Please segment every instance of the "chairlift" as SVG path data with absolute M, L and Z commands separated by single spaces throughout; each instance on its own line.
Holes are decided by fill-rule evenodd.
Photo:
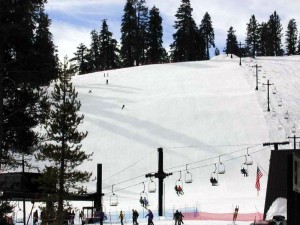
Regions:
M 275 85 L 272 91 L 273 94 L 276 94 L 277 92 Z
M 112 185 L 112 195 L 110 197 L 110 206 L 117 206 L 118 204 L 118 197 L 113 191 L 113 186 L 115 185 Z
M 288 110 L 284 115 L 284 119 L 289 119 L 289 115 Z
M 280 97 L 277 102 L 277 103 L 279 107 L 282 106 L 282 99 Z
M 148 186 L 148 192 L 151 193 L 155 193 L 156 191 L 156 184 L 152 179 L 150 176 L 150 182 Z
M 244 177 L 248 177 L 248 165 L 247 167 L 246 163 L 243 163 L 241 166 L 241 174 L 245 175 L 244 176 Z
M 192 175 L 187 169 L 187 164 L 186 166 L 185 181 L 185 183 L 192 183 Z
M 140 194 L 140 196 L 143 200 L 145 197 L 148 201 L 148 197 L 146 192 L 145 191 L 145 186 L 144 182 L 142 182 L 144 190 L 143 188 L 143 190 Z
M 246 166 L 251 165 L 253 164 L 253 160 L 252 157 L 248 152 L 248 147 L 247 150 L 247 155 L 245 155 L 245 165 L 248 165 Z
M 274 107 L 271 114 L 272 117 L 276 117 L 276 111 Z
M 211 173 L 210 177 L 210 181 L 213 187 L 214 186 L 218 186 L 219 185 L 218 180 L 218 176 L 216 172 L 217 171 L 217 167 L 215 163 L 215 168 L 214 172 Z
M 220 157 L 222 156 L 219 156 L 218 172 L 218 174 L 225 174 L 225 165 L 220 161 Z
M 291 128 L 291 131 L 292 133 L 296 133 L 296 127 L 295 122 Z
M 179 196 L 184 194 L 183 189 L 183 182 L 181 178 L 181 171 L 178 172 L 180 172 L 180 176 L 178 180 L 176 181 L 174 189 L 175 189 L 177 195 Z
M 139 200 L 141 204 L 143 207 L 147 207 L 149 203 L 148 198 L 148 196 L 146 192 L 145 191 L 145 185 L 143 181 L 142 183 L 144 188 L 142 192 L 140 194 L 140 200 Z
M 181 178 L 181 171 L 178 172 L 180 172 L 180 176 L 178 180 L 175 182 L 175 186 L 181 186 L 183 189 L 183 182 Z
M 266 90 L 266 89 L 265 85 L 262 85 L 261 90 L 263 92 L 267 91 Z

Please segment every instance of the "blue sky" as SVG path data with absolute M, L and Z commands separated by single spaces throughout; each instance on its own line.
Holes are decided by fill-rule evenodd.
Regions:
M 121 24 L 121 19 L 123 14 L 123 10 L 126 0 L 48 0 L 46 7 L 46 11 L 52 21 L 50 30 L 53 34 L 54 42 L 58 49 L 61 60 L 66 54 L 70 59 L 80 43 L 84 43 L 86 46 L 90 46 L 90 32 L 94 29 L 99 31 L 103 19 L 107 19 L 110 30 L 119 43 Z M 293 18 L 300 24 L 300 0 L 208 0 L 190 0 L 193 11 L 193 16 L 198 26 L 207 11 L 211 16 L 215 33 L 215 45 L 222 51 L 225 44 L 227 31 L 231 25 L 236 30 L 236 34 L 239 42 L 244 42 L 246 30 L 246 25 L 249 21 L 250 17 L 254 14 L 259 22 L 267 22 L 271 14 L 276 10 L 281 19 L 284 33 L 289 20 Z M 154 5 L 160 10 L 160 14 L 163 20 L 164 42 L 164 47 L 168 49 L 172 39 L 174 21 L 176 12 L 181 3 L 181 0 L 146 0 L 146 4 L 150 10 Z

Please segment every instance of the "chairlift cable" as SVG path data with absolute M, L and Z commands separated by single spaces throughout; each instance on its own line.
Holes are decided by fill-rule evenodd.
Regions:
M 139 163 L 143 160 L 148 157 L 155 152 L 157 151 L 155 150 L 153 151 L 149 154 L 142 158 L 138 160 L 124 169 L 114 174 L 109 177 L 103 179 L 103 181 L 105 181 L 121 173 L 130 168 Z
M 234 151 L 228 153 L 213 157 L 205 159 L 202 160 L 189 163 L 186 163 L 186 164 L 173 167 L 167 169 L 165 170 L 170 170 L 174 169 L 188 165 L 190 165 L 202 162 L 213 159 L 218 158 L 221 156 L 229 155 L 237 152 L 243 151 L 250 148 L 256 147 L 258 145 L 255 145 L 245 148 Z

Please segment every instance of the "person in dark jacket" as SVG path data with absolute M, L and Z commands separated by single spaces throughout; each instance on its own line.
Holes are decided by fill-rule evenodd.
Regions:
M 154 225 L 153 220 L 154 216 L 151 210 L 148 210 L 148 213 L 145 217 L 145 218 L 148 217 L 148 225 Z

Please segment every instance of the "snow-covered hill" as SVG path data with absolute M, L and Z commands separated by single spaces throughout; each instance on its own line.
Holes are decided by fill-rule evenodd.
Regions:
M 196 206 L 202 211 L 211 212 L 232 212 L 234 205 L 240 205 L 240 213 L 263 211 L 271 147 L 263 147 L 263 143 L 271 141 L 284 141 L 287 135 L 294 135 L 290 129 L 295 124 L 297 133 L 300 116 L 300 94 L 299 57 L 267 57 L 254 60 L 244 59 L 239 67 L 239 59 L 221 55 L 209 61 L 177 63 L 144 66 L 101 72 L 74 77 L 73 81 L 82 104 L 81 111 L 85 116 L 84 122 L 81 128 L 89 132 L 82 149 L 88 152 L 94 152 L 93 161 L 85 163 L 83 168 L 96 174 L 97 164 L 103 163 L 103 180 L 104 204 L 107 211 L 128 210 L 141 207 L 138 201 L 145 184 L 147 192 L 150 179 L 144 177 L 146 173 L 157 171 L 157 148 L 162 147 L 164 151 L 164 170 L 174 174 L 165 179 L 165 204 L 168 209 Z M 213 187 L 209 180 L 219 163 L 225 164 L 226 174 L 218 174 L 219 186 Z M 267 93 L 262 91 L 262 83 L 266 83 L 269 78 L 274 85 L 270 87 L 271 112 L 266 111 Z M 239 172 L 246 159 L 247 150 L 253 161 L 253 166 L 248 166 L 249 176 L 245 177 Z M 260 179 L 261 189 L 258 196 L 255 186 L 257 164 L 261 166 L 264 176 Z M 109 207 L 112 185 L 114 193 L 118 196 L 119 204 L 117 209 Z M 178 197 L 173 188 L 180 178 L 183 183 L 184 195 Z M 256 81 L 254 64 L 262 65 L 259 75 L 259 91 L 255 90 Z M 157 194 L 148 194 L 151 209 L 157 209 Z M 192 175 L 194 181 L 190 184 L 184 183 L 186 168 Z M 96 191 L 95 180 L 88 185 L 88 192 Z M 283 118 L 287 110 L 290 116 L 288 120 Z M 276 86 L 277 93 L 273 95 L 272 90 Z M 277 105 L 281 98 L 282 106 Z

